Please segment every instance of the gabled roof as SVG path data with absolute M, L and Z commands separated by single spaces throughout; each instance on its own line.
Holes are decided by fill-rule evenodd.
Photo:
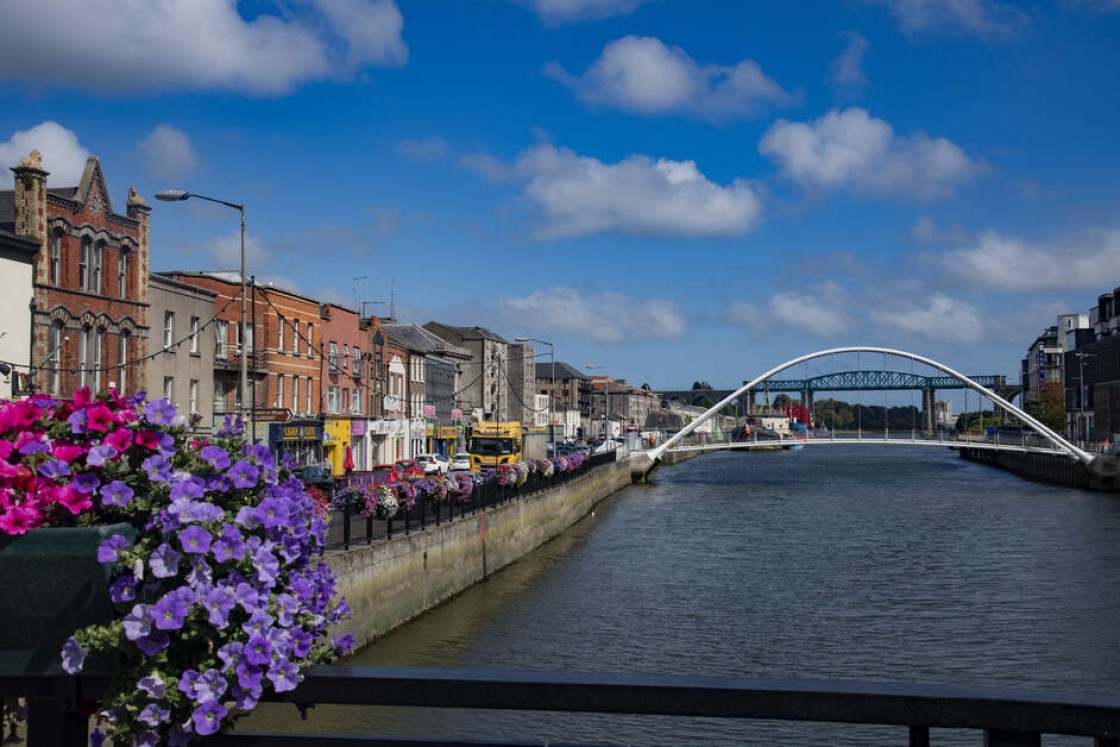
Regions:
M 432 332 L 418 325 L 399 323 L 381 324 L 381 329 L 393 340 L 412 351 L 428 354 L 438 354 L 466 360 L 471 357 L 469 352 L 440 337 Z
M 443 339 L 457 338 L 459 343 L 472 340 L 486 339 L 508 344 L 507 340 L 487 328 L 478 326 L 468 327 L 443 324 L 433 320 L 424 325 L 424 328 L 442 337 L 446 334 L 449 336 Z
M 588 378 L 584 373 L 569 364 L 559 361 L 555 361 L 555 376 L 556 380 L 584 379 Z M 536 362 L 535 375 L 537 379 L 550 379 L 552 376 L 552 366 L 551 362 Z

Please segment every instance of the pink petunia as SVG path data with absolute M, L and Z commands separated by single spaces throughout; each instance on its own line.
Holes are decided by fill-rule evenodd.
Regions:
M 55 443 L 52 449 L 52 456 L 68 464 L 82 456 L 88 450 L 84 447 L 79 445 Z
M 139 430 L 135 437 L 135 440 L 137 444 L 146 448 L 154 450 L 160 446 L 160 437 L 155 433 L 148 430 Z
M 117 418 L 109 408 L 102 403 L 92 407 L 87 410 L 87 428 L 92 431 L 108 432 L 112 426 L 117 425 Z
M 68 510 L 71 514 L 76 515 L 93 507 L 89 494 L 83 493 L 66 486 L 57 494 L 57 502 Z
M 133 437 L 132 432 L 125 428 L 120 428 L 105 437 L 104 443 L 112 446 L 119 452 L 123 453 L 132 445 Z
M 0 459 L 7 460 L 14 449 L 14 445 L 11 441 L 4 439 L 0 439 Z
M 0 532 L 12 535 L 22 535 L 30 529 L 35 528 L 41 518 L 37 511 L 20 506 L 15 506 L 5 512 L 0 512 Z
M 82 387 L 74 392 L 73 399 L 73 403 L 75 407 L 83 407 L 92 403 L 93 400 L 91 391 L 89 387 Z

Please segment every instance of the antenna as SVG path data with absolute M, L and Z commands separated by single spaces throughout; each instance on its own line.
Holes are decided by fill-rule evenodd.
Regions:
M 385 304 L 385 301 L 375 300 L 370 301 L 362 301 L 360 305 L 360 315 L 362 319 L 368 318 L 366 315 L 366 307 L 370 305 L 378 305 Z
M 363 291 L 365 287 L 365 282 L 368 278 L 368 276 L 364 275 L 352 278 L 352 281 L 354 285 L 354 298 L 355 306 L 359 306 L 359 299 L 361 294 L 359 292 L 359 283 L 360 281 Z
M 396 322 L 395 303 L 395 278 L 391 274 L 390 280 L 391 284 L 390 297 L 390 317 Z

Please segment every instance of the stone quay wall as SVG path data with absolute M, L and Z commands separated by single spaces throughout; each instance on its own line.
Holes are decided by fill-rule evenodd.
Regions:
M 964 447 L 959 450 L 962 458 L 995 467 L 1031 480 L 1086 490 L 1109 491 L 1120 491 L 1120 480 L 1117 475 L 1117 457 L 1112 455 L 1099 455 L 1090 465 L 1085 465 L 1064 455 L 1002 451 Z
M 337 634 L 352 633 L 357 649 L 436 606 L 516 560 L 557 535 L 588 514 L 597 503 L 631 483 L 629 468 L 625 460 L 593 469 L 586 475 L 551 489 L 436 526 L 365 546 L 330 552 L 324 557 L 337 576 L 339 593 L 345 596 L 354 614 L 332 633 Z

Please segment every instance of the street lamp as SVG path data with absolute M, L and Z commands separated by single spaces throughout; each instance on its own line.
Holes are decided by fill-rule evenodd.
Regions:
M 548 411 L 549 435 L 549 441 L 555 450 L 555 441 L 554 418 L 555 412 L 553 401 L 556 395 L 555 384 L 555 364 L 554 347 L 551 342 L 531 337 L 517 337 L 513 339 L 517 342 L 536 342 L 547 345 L 550 350 L 551 380 L 550 385 Z M 535 361 L 534 363 L 534 377 L 535 375 Z
M 247 350 L 248 345 L 247 322 L 247 283 L 246 260 L 246 220 L 244 204 L 230 202 L 178 189 L 168 189 L 156 193 L 156 198 L 161 201 L 171 202 L 184 201 L 191 197 L 216 203 L 238 210 L 240 214 L 240 271 L 241 289 L 240 322 L 240 390 L 241 412 L 243 418 L 249 400 Z M 249 408 L 248 420 L 250 425 L 251 440 L 255 440 L 255 408 Z
M 604 415 L 603 419 L 604 423 L 603 429 L 604 447 L 608 436 L 609 422 L 609 395 L 610 377 L 604 374 Z M 585 364 L 585 368 L 590 370 L 597 369 L 603 369 L 606 367 L 598 364 Z

